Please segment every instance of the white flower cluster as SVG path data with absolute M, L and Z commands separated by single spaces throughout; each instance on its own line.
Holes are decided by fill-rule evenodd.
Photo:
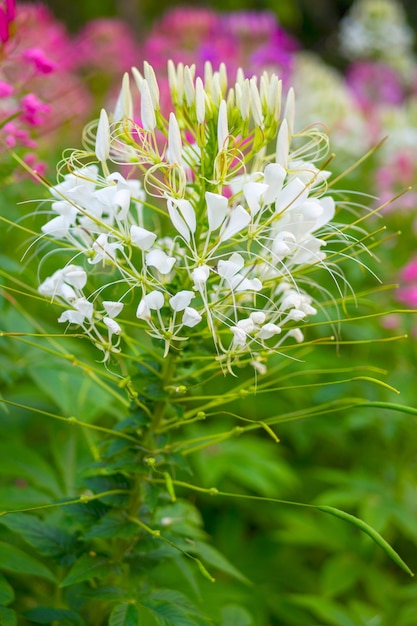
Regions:
M 86 151 L 73 153 L 68 162 L 72 170 L 51 190 L 53 218 L 42 227 L 45 238 L 62 241 L 73 256 L 67 265 L 46 279 L 39 287 L 40 293 L 61 303 L 65 309 L 58 321 L 80 326 L 105 353 L 106 358 L 117 346 L 122 327 L 114 319 L 133 302 L 136 324 L 165 343 L 165 353 L 193 337 L 197 340 L 211 336 L 216 352 L 230 363 L 232 359 L 278 349 L 288 336 L 303 342 L 300 322 L 317 312 L 311 295 L 305 289 L 312 281 L 302 270 L 325 262 L 323 233 L 335 214 L 335 201 L 325 190 L 329 172 L 317 168 L 312 161 L 327 145 L 316 129 L 293 141 L 294 97 L 291 90 L 281 117 L 281 84 L 276 76 L 246 79 L 241 71 L 233 88 L 227 89 L 227 77 L 224 65 L 215 73 L 208 63 L 204 80 L 194 77 L 194 68 L 169 66 L 173 110 L 166 121 L 159 107 L 159 88 L 151 66 L 145 64 L 144 77 L 136 68 L 132 71 L 141 96 L 140 122 L 136 121 L 127 74 L 113 116 L 102 111 L 99 122 L 86 130 Z M 96 276 L 101 285 L 87 295 L 88 272 Z M 110 173 L 113 162 L 131 168 Z M 108 291 L 112 297 L 103 301 L 101 296 Z M 107 338 L 102 337 L 102 329 L 107 328 Z
M 343 52 L 352 59 L 373 59 L 383 61 L 394 67 L 403 74 L 405 78 L 409 78 L 415 61 L 413 53 L 414 36 L 412 30 L 407 23 L 406 15 L 403 6 L 396 0 L 356 0 L 341 22 L 340 39 Z

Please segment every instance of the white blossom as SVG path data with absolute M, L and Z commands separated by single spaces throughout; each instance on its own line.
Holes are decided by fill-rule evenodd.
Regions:
M 328 173 L 314 157 L 324 153 L 328 142 L 319 129 L 301 131 L 294 142 L 295 100 L 293 91 L 289 89 L 283 113 L 281 105 L 281 83 L 275 75 L 246 78 L 241 70 L 230 88 L 224 64 L 216 72 L 207 62 L 203 79 L 195 76 L 195 68 L 169 62 L 168 71 L 173 107 L 168 116 L 159 100 L 159 85 L 153 68 L 146 62 L 142 74 L 136 67 L 131 71 L 140 96 L 139 111 L 134 110 L 128 74 L 124 78 L 113 118 L 102 109 L 98 123 L 91 125 L 85 136 L 86 151 L 68 160 L 68 171 L 50 190 L 50 214 L 41 231 L 47 238 L 63 242 L 67 263 L 42 281 L 38 293 L 64 307 L 58 321 L 80 326 L 108 358 L 128 332 L 148 332 L 153 340 L 162 340 L 167 351 L 211 340 L 217 359 L 229 367 L 233 360 L 248 355 L 247 361 L 263 371 L 265 352 L 279 350 L 287 337 L 303 342 L 303 323 L 317 312 L 320 287 L 311 276 L 316 267 L 327 268 L 326 243 L 331 249 L 333 237 L 328 237 L 337 206 L 327 187 Z M 133 300 L 134 325 L 114 321 L 123 309 L 127 321 Z M 99 162 L 76 168 L 75 163 L 85 163 L 93 155 Z M 119 165 L 130 167 L 125 177 L 119 170 Z

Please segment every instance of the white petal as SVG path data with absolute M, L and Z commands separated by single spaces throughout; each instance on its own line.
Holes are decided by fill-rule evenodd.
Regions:
M 295 96 L 293 88 L 291 87 L 288 92 L 287 97 L 284 114 L 284 117 L 288 124 L 288 129 L 290 137 L 294 134 L 294 129 L 295 107 Z
M 275 209 L 276 213 L 282 213 L 280 212 L 291 210 L 303 203 L 308 198 L 308 189 L 304 183 L 299 178 L 295 178 L 286 185 L 278 196 L 275 205 Z
M 164 297 L 163 293 L 156 290 L 154 290 L 145 296 L 145 300 L 150 310 L 160 310 L 164 305 Z
M 207 205 L 207 214 L 209 226 L 209 230 L 212 232 L 219 228 L 225 219 L 227 214 L 228 202 L 227 198 L 219 194 L 211 192 L 206 192 L 205 197 Z
M 116 122 L 121 120 L 125 118 L 131 119 L 133 115 L 133 105 L 132 98 L 130 90 L 129 78 L 129 74 L 126 72 L 123 77 L 122 82 L 122 86 L 116 103 L 114 112 L 113 117 Z
M 185 326 L 189 327 L 193 327 L 199 323 L 202 319 L 202 317 L 194 308 L 190 307 L 186 307 L 183 314 L 182 323 Z
M 168 211 L 172 222 L 175 228 L 187 243 L 190 243 L 191 233 L 195 233 L 196 225 L 196 219 L 194 210 L 190 202 L 184 199 L 175 199 L 169 197 L 167 200 Z
M 220 104 L 218 116 L 217 136 L 218 146 L 218 150 L 219 152 L 227 148 L 226 144 L 229 133 L 228 127 L 227 112 L 227 106 L 225 100 L 222 100 Z
M 130 229 L 130 237 L 132 242 L 138 247 L 142 250 L 149 250 L 152 246 L 156 239 L 157 235 L 148 230 L 136 225 L 132 225 Z
M 321 197 L 318 201 L 323 209 L 322 214 L 318 218 L 314 230 L 316 230 L 320 228 L 331 221 L 335 214 L 335 203 L 334 199 L 330 196 Z
M 109 332 L 109 336 L 110 338 L 113 334 L 118 335 L 120 334 L 122 329 L 118 323 L 110 317 L 104 317 L 102 321 L 107 327 Z
M 72 288 L 72 287 L 64 283 L 61 283 L 61 284 L 57 286 L 56 293 L 56 295 L 60 295 L 62 298 L 68 302 L 72 302 L 76 300 L 77 299 L 77 295 L 73 289 Z
M 264 181 L 268 188 L 263 195 L 263 199 L 265 204 L 269 204 L 276 201 L 279 193 L 281 192 L 284 180 L 286 176 L 286 170 L 282 166 L 277 163 L 271 163 L 266 166 L 264 173 L 265 174 Z
M 250 223 L 251 218 L 248 212 L 239 204 L 232 212 L 225 225 L 220 237 L 220 241 L 224 241 L 232 237 L 238 233 Z
M 85 298 L 78 298 L 74 303 L 74 308 L 75 308 L 86 318 L 90 320 L 92 319 L 94 310 L 93 304 L 90 302 Z
M 121 211 L 118 215 L 119 219 L 125 219 L 130 207 L 131 195 L 129 190 L 125 188 L 121 188 L 116 191 L 113 202 L 116 207 L 120 207 Z
M 284 119 L 281 124 L 279 130 L 277 137 L 276 148 L 276 162 L 281 165 L 284 169 L 288 169 L 288 159 L 290 143 L 287 121 Z
M 299 328 L 294 328 L 296 329 L 291 329 L 288 333 L 289 336 L 291 336 L 299 343 L 303 342 L 304 338 L 304 336 L 302 332 Z
M 197 121 L 200 125 L 204 122 L 205 116 L 205 93 L 203 83 L 199 76 L 196 80 L 196 113 Z
M 262 289 L 262 285 L 261 281 L 257 278 L 249 279 L 245 277 L 240 274 L 237 274 L 230 280 L 231 288 L 237 292 L 248 291 L 259 291 Z
M 144 61 L 144 76 L 148 84 L 153 106 L 155 110 L 159 109 L 159 89 L 154 70 L 152 66 L 146 61 Z
M 109 156 L 110 150 L 110 130 L 108 117 L 105 109 L 101 109 L 96 135 L 95 149 L 95 153 L 99 161 L 102 162 L 107 160 Z
M 185 65 L 184 72 L 184 88 L 186 103 L 190 109 L 195 100 L 195 89 L 194 84 L 193 73 L 189 67 Z
M 268 185 L 262 183 L 256 182 L 250 182 L 245 184 L 243 188 L 243 192 L 250 211 L 252 217 L 255 217 L 261 208 L 261 199 L 268 188 Z
M 157 249 L 155 250 L 151 250 L 146 256 L 146 263 L 148 266 L 155 267 L 160 273 L 164 275 L 169 273 L 172 269 L 176 261 L 175 257 L 171 257 L 161 250 Z
M 148 83 L 146 80 L 143 80 L 141 87 L 141 117 L 142 125 L 145 130 L 149 132 L 154 132 L 156 125 L 156 119 L 155 112 L 152 100 Z
M 59 215 L 48 222 L 41 227 L 42 232 L 46 235 L 58 238 L 59 239 L 64 239 L 68 235 L 71 222 L 66 216 Z
M 81 312 L 73 310 L 65 310 L 58 319 L 58 322 L 63 323 L 63 322 L 67 322 L 71 324 L 75 324 L 80 325 L 82 324 L 84 320 L 84 316 Z
M 241 347 L 245 347 L 247 338 L 247 333 L 242 329 L 236 326 L 232 326 L 230 329 L 234 335 L 233 344 L 233 346 Z
M 257 338 L 262 339 L 268 339 L 272 337 L 277 334 L 281 334 L 281 328 L 278 326 L 272 323 L 267 323 L 260 329 L 257 335 Z
M 182 160 L 182 144 L 180 131 L 177 119 L 174 113 L 171 112 L 169 118 L 168 141 L 168 147 L 167 154 L 168 160 L 170 164 L 176 164 L 180 165 Z
M 218 274 L 222 277 L 230 280 L 233 276 L 243 268 L 244 264 L 244 260 L 242 256 L 238 253 L 233 253 L 228 260 L 221 259 L 218 263 Z
M 139 303 L 136 313 L 136 317 L 140 319 L 144 319 L 148 321 L 152 318 L 151 317 L 150 309 L 144 297 Z
M 263 120 L 262 107 L 258 88 L 255 77 L 250 79 L 250 96 L 252 115 L 256 126 L 263 126 Z
M 244 333 L 251 333 L 255 330 L 255 326 L 253 321 L 250 317 L 238 321 L 237 323 L 237 327 L 240 328 L 246 332 Z
M 193 270 L 191 273 L 191 278 L 193 279 L 195 288 L 199 290 L 203 288 L 206 283 L 208 279 L 210 274 L 210 270 L 209 266 L 205 265 L 201 265 Z
M 194 292 L 185 290 L 179 292 L 173 296 L 169 299 L 169 303 L 171 307 L 174 311 L 182 311 L 186 309 L 189 305 L 191 301 L 195 296 Z
M 255 325 L 260 325 L 264 324 L 266 317 L 265 313 L 261 311 L 253 311 L 249 316 Z
M 103 306 L 108 316 L 109 317 L 113 319 L 115 317 L 119 315 L 122 310 L 124 306 L 123 303 L 115 301 L 103 301 Z
M 92 259 L 88 259 L 89 263 L 94 264 L 98 263 L 103 259 L 109 259 L 114 261 L 116 257 L 116 249 L 123 249 L 122 244 L 116 242 L 112 243 L 108 243 L 108 238 L 106 234 L 102 233 L 92 245 L 92 249 L 96 252 L 96 256 Z
M 194 209 L 192 205 L 188 200 L 182 199 L 175 199 L 174 202 L 177 206 L 187 226 L 191 233 L 194 233 L 196 229 L 196 217 Z
M 87 281 L 87 274 L 83 269 L 76 266 L 70 266 L 65 269 L 63 273 L 65 281 L 70 285 L 71 285 L 77 289 L 83 289 Z

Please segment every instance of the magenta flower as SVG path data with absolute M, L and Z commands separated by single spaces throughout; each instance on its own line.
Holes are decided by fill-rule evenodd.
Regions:
M 10 27 L 15 17 L 15 0 L 2 0 L 0 4 L 0 39 L 4 44 L 9 40 L 11 28 Z
M 40 100 L 37 95 L 33 93 L 29 93 L 21 99 L 22 111 L 22 116 L 24 120 L 28 122 L 32 126 L 40 126 L 43 122 L 44 116 L 51 112 L 51 107 Z
M 381 62 L 373 61 L 361 61 L 350 64 L 346 76 L 347 83 L 360 106 L 365 109 L 382 104 L 397 105 L 401 103 L 404 99 L 404 90 L 401 83 L 401 79 L 396 71 L 391 67 Z
M 167 112 L 171 107 L 166 76 L 166 66 L 169 59 L 178 64 L 195 65 L 195 76 L 203 77 L 205 63 L 210 62 L 215 71 L 226 60 L 230 76 L 234 76 L 240 67 L 248 75 L 253 73 L 260 74 L 265 70 L 276 72 L 284 82 L 291 73 L 292 61 L 293 56 L 298 47 L 296 42 L 279 26 L 273 13 L 266 11 L 240 11 L 225 13 L 219 13 L 207 8 L 183 7 L 169 10 L 154 25 L 143 47 L 143 57 L 157 70 L 161 96 L 161 109 Z
M 52 60 L 48 58 L 42 49 L 38 48 L 28 48 L 23 54 L 23 58 L 33 64 L 34 69 L 41 74 L 48 74 L 55 70 L 58 66 L 58 64 Z
M 79 67 L 90 72 L 99 72 L 113 79 L 117 76 L 118 81 L 121 74 L 126 71 L 130 71 L 131 67 L 139 64 L 141 56 L 139 45 L 133 32 L 127 24 L 121 20 L 114 18 L 99 18 L 89 22 L 80 33 L 74 42 L 74 53 Z
M 34 150 L 43 134 L 48 132 L 48 150 L 58 135 L 53 133 L 71 119 L 76 118 L 79 131 L 90 108 L 91 98 L 86 88 L 74 71 L 75 66 L 72 51 L 72 43 L 64 26 L 57 21 L 49 10 L 41 4 L 20 4 L 15 7 L 13 0 L 0 1 L 0 38 L 3 42 L 0 70 L 0 126 L 1 138 L 6 146 L 13 149 L 21 148 Z M 43 169 L 38 157 L 36 164 L 38 173 Z M 13 29 L 9 28 L 13 20 Z

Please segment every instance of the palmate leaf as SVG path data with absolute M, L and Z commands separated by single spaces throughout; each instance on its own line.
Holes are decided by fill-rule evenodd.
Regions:
M 47 397 L 51 399 L 64 415 L 76 415 L 79 419 L 92 422 L 99 413 L 112 411 L 112 395 L 86 375 L 81 368 L 76 368 L 58 359 L 54 365 L 48 355 L 48 361 L 38 363 L 36 367 L 31 367 L 29 373 L 37 385 Z
M 55 576 L 45 565 L 15 546 L 6 542 L 0 541 L 0 570 L 6 571 L 23 575 L 28 575 L 43 578 L 50 581 L 55 581 Z
M 109 626 L 139 626 L 139 616 L 138 611 L 136 606 L 130 602 L 123 602 L 123 603 L 116 605 L 113 609 L 110 615 L 109 622 Z
M 38 607 L 24 612 L 24 617 L 36 624 L 48 624 L 57 623 L 61 626 L 83 626 L 85 622 L 78 614 L 72 611 L 64 609 L 58 609 L 51 607 Z
M 207 621 L 198 608 L 183 594 L 177 591 L 170 589 L 160 589 L 151 593 L 148 600 L 141 602 L 142 606 L 147 608 L 153 615 L 158 625 L 163 626 L 198 626 L 206 623 Z
M 2 509 L 9 511 L 13 511 L 19 509 L 24 509 L 44 505 L 46 501 L 49 501 L 50 497 L 45 494 L 45 491 L 26 486 L 19 487 L 15 485 L 8 485 L 10 486 L 0 487 L 0 500 Z
M 159 626 L 198 626 L 204 622 L 198 619 L 194 614 L 190 614 L 181 607 L 169 602 L 150 600 L 142 603 L 142 606 L 146 608 L 153 616 L 155 620 L 155 624 Z
M 2 574 L 0 574 L 0 605 L 5 606 L 9 604 L 13 601 L 15 596 L 13 588 Z
M 0 626 L 17 626 L 17 616 L 15 611 L 11 609 L 4 607 L 0 606 Z
M 64 587 L 96 578 L 103 578 L 114 572 L 115 566 L 107 557 L 94 555 L 95 554 L 84 554 L 77 560 L 67 575 L 61 583 L 59 587 Z
M 54 557 L 74 552 L 74 537 L 67 532 L 60 528 L 52 526 L 34 516 L 26 514 L 15 514 L 0 518 L 0 523 L 4 525 L 14 532 L 19 534 L 23 539 L 27 543 L 33 547 L 42 555 Z
M 193 549 L 188 550 L 197 554 L 205 564 L 207 564 L 216 569 L 231 576 L 244 583 L 250 585 L 250 581 L 223 555 L 211 545 L 199 541 L 193 542 Z
M 253 621 L 251 615 L 242 607 L 235 605 L 230 605 L 223 608 L 221 613 L 222 619 L 221 626 L 253 626 Z
M 120 537 L 120 536 L 129 537 L 137 533 L 137 527 L 127 521 L 123 513 L 123 512 L 111 510 L 100 518 L 97 524 L 93 525 L 88 532 L 84 535 L 84 539 Z
M 298 595 L 294 594 L 288 598 L 292 603 L 309 610 L 318 620 L 325 620 L 327 624 L 335 626 L 357 626 L 357 622 L 342 605 L 330 599 L 320 596 L 306 595 L 308 594 Z
M 43 490 L 54 497 L 59 498 L 62 494 L 58 478 L 53 468 L 39 455 L 32 449 L 26 446 L 11 445 L 10 443 L 3 442 L 0 446 L 0 475 L 13 478 L 23 478 L 30 484 L 37 488 Z

